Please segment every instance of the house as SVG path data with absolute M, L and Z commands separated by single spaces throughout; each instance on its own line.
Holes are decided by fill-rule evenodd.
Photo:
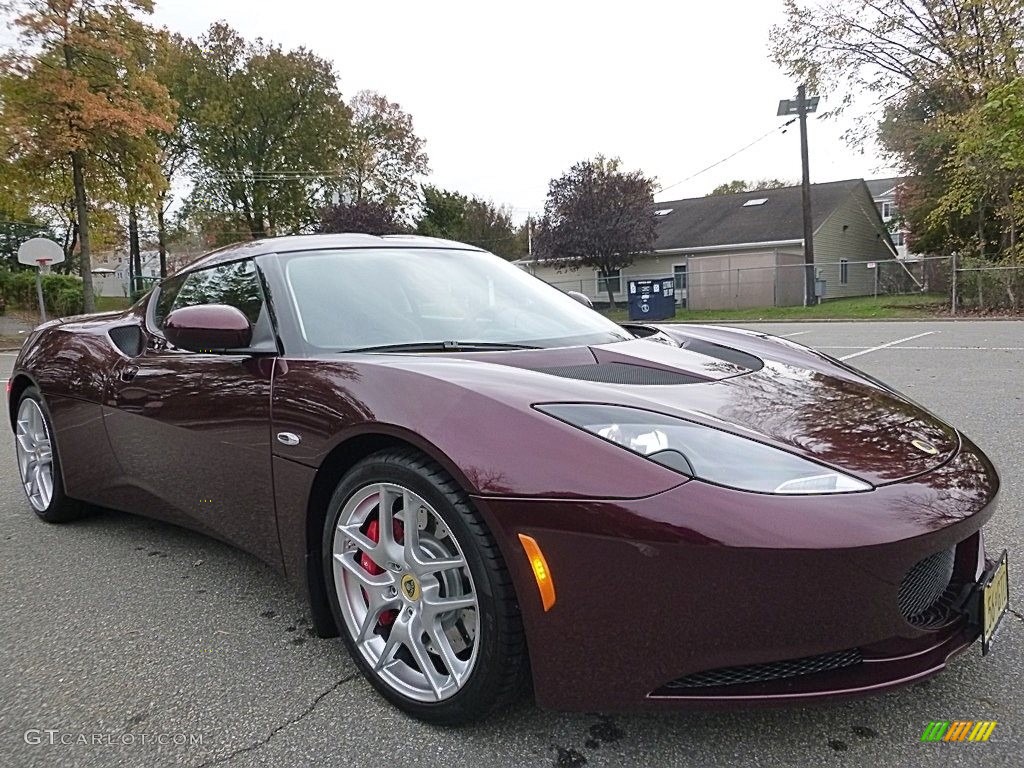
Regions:
M 907 242 L 908 231 L 898 221 L 897 190 L 902 180 L 898 176 L 880 179 L 869 179 L 866 183 L 883 220 L 889 227 L 891 238 L 897 251 L 898 258 L 905 261 L 917 261 L 920 257 L 915 254 L 909 253 Z
M 659 219 L 654 250 L 608 278 L 617 302 L 626 300 L 628 279 L 675 276 L 678 304 L 693 309 L 711 309 L 798 305 L 804 302 L 804 268 L 801 188 L 796 186 L 745 193 L 657 202 L 653 211 Z M 895 258 L 896 250 L 868 187 L 862 178 L 811 185 L 816 278 L 825 281 L 824 299 L 873 293 L 876 262 Z M 564 263 L 523 258 L 515 264 L 562 289 L 580 291 L 598 302 L 607 302 L 606 280 L 590 269 L 566 270 Z
M 111 251 L 98 254 L 92 270 L 95 295 L 125 297 L 129 296 L 129 262 L 127 253 L 119 251 Z M 158 250 L 142 250 L 140 254 L 142 287 L 148 289 L 160 276 L 160 259 Z M 194 260 L 199 253 L 167 253 L 167 266 L 169 274 Z

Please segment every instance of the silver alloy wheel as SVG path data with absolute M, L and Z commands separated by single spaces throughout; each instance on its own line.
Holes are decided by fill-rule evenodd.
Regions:
M 363 658 L 382 681 L 399 693 L 418 701 L 439 702 L 457 693 L 468 680 L 476 661 L 479 624 L 479 607 L 473 580 L 461 547 L 432 506 L 412 491 L 392 483 L 376 483 L 359 488 L 343 505 L 333 537 L 334 583 L 346 628 Z M 367 533 L 375 529 L 376 541 Z
M 19 469 L 23 486 L 30 502 L 35 510 L 42 512 L 47 510 L 52 500 L 54 479 L 53 470 L 51 441 L 45 419 L 39 405 L 34 399 L 27 398 L 22 401 L 18 411 L 16 431 L 16 449 Z

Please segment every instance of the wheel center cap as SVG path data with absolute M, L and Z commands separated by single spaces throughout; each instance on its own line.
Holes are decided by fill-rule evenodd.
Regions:
M 407 573 L 401 578 L 401 588 L 403 593 L 407 599 L 413 602 L 418 601 L 421 593 L 420 585 L 416 578 L 411 574 Z

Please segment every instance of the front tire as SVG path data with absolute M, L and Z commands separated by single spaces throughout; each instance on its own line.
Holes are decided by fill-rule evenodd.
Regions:
M 387 450 L 363 459 L 341 480 L 330 502 L 323 535 L 323 563 L 330 605 L 344 641 L 361 672 L 383 697 L 410 715 L 435 724 L 456 725 L 479 719 L 512 701 L 526 684 L 528 663 L 520 615 L 511 580 L 495 542 L 465 493 L 438 465 L 412 450 Z
M 16 451 L 21 482 L 32 509 L 39 518 L 50 523 L 65 523 L 79 518 L 85 514 L 85 508 L 82 503 L 67 496 L 64 490 L 57 447 L 53 437 L 54 432 L 49 412 L 37 388 L 29 386 L 20 396 L 16 421 Z

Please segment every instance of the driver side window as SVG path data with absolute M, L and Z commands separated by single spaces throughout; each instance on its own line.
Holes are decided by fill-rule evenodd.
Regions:
M 254 326 L 258 325 L 264 305 L 264 299 L 254 264 L 251 259 L 212 267 L 165 280 L 161 285 L 155 306 L 153 319 L 156 327 L 162 331 L 167 317 L 174 310 L 182 307 L 206 304 L 223 304 L 235 307 L 241 311 Z

